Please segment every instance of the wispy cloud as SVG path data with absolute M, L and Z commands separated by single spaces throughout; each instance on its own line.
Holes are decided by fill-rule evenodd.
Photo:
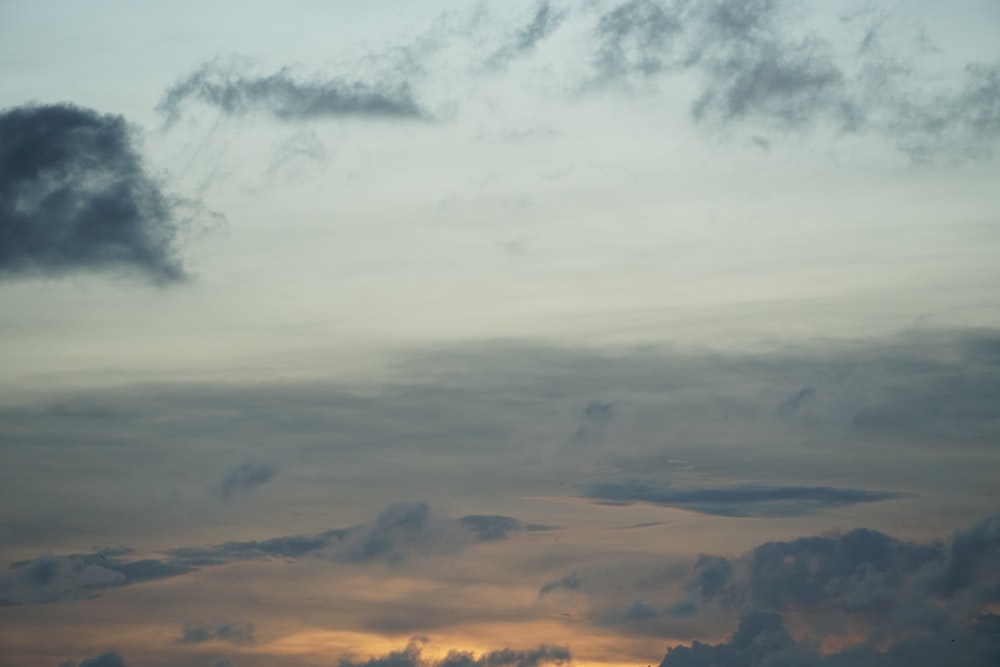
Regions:
M 235 63 L 215 60 L 204 64 L 169 87 L 156 108 L 170 125 L 179 120 L 186 106 L 195 102 L 212 107 L 226 116 L 235 117 L 261 113 L 284 122 L 308 121 L 342 117 L 421 120 L 429 119 L 432 115 L 418 103 L 409 85 L 402 83 L 367 82 L 334 77 L 297 78 L 288 67 L 269 74 L 256 74 Z
M 474 544 L 509 539 L 519 533 L 550 530 L 549 526 L 527 523 L 502 515 L 472 515 L 453 519 L 433 510 L 424 501 L 392 504 L 370 523 L 308 535 L 283 536 L 259 541 L 234 541 L 212 546 L 181 547 L 169 550 L 154 558 L 136 559 L 133 551 L 127 548 L 102 549 L 91 553 L 48 556 L 13 563 L 8 572 L 0 577 L 0 605 L 41 604 L 98 597 L 108 590 L 145 582 L 175 577 L 208 567 L 243 561 L 254 561 L 278 558 L 290 559 L 312 556 L 336 562 L 359 564 L 378 562 L 397 565 L 414 555 L 427 556 L 456 553 Z

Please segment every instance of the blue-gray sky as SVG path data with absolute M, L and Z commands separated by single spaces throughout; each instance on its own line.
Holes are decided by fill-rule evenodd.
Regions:
M 17 666 L 300 665 L 478 667 L 554 665 L 996 664 L 1000 602 L 1000 453 L 1000 225 L 996 184 L 1000 175 L 1000 9 L 995 2 L 817 3 L 788 0 L 602 0 L 590 2 L 178 2 L 160 5 L 53 2 L 0 5 L 0 625 L 1 662 Z

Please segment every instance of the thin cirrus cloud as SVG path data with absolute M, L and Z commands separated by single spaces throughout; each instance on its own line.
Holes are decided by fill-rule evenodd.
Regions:
M 725 487 L 681 489 L 643 481 L 597 483 L 586 488 L 584 494 L 589 499 L 604 504 L 626 505 L 641 503 L 692 510 L 705 514 L 735 517 L 780 517 L 808 515 L 830 508 L 891 500 L 904 497 L 897 493 L 859 489 L 812 486 L 789 486 L 741 485 Z
M 391 120 L 428 120 L 432 115 L 417 101 L 408 83 L 371 83 L 334 77 L 297 78 L 288 67 L 266 75 L 252 73 L 237 64 L 216 60 L 203 64 L 168 88 L 156 108 L 169 125 L 177 122 L 191 102 L 195 102 L 214 108 L 227 117 L 237 117 L 260 113 L 285 122 L 299 122 L 346 117 Z
M 146 582 L 176 577 L 208 567 L 230 563 L 281 558 L 291 559 L 313 556 L 336 562 L 358 564 L 377 562 L 399 565 L 411 556 L 457 553 L 474 544 L 509 539 L 519 533 L 552 530 L 550 526 L 528 523 L 502 515 L 472 515 L 451 519 L 433 510 L 425 502 L 407 502 L 390 505 L 373 522 L 342 529 L 332 529 L 311 535 L 284 536 L 260 541 L 231 541 L 219 545 L 174 548 L 155 558 L 135 559 L 132 550 L 125 548 L 108 548 L 93 552 L 41 557 L 14 563 L 5 575 L 0 576 L 0 606 L 42 604 L 98 597 L 108 590 Z
M 182 281 L 187 275 L 177 253 L 177 239 L 181 229 L 182 209 L 189 203 L 170 196 L 148 170 L 137 147 L 135 134 L 123 117 L 65 103 L 44 105 L 28 105 L 0 110 L 0 237 L 0 278 L 50 277 L 82 272 L 129 273 L 161 286 Z

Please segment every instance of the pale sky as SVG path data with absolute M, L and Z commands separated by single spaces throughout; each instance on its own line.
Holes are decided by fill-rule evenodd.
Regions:
M 0 655 L 12 667 L 258 666 L 481 667 L 555 665 L 990 665 L 1000 649 L 1000 452 L 1000 39 L 1000 3 L 984 0 L 909 3 L 680 0 L 553 2 L 66 2 L 0 3 Z

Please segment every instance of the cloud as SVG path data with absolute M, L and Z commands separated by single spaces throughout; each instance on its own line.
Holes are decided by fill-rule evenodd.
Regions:
M 530 53 L 535 50 L 538 44 L 551 35 L 563 22 L 567 16 L 567 11 L 557 11 L 548 0 L 540 0 L 537 4 L 530 20 L 510 37 L 508 42 L 492 54 L 487 61 L 487 67 L 494 68 L 502 68 L 514 59 Z
M 946 631 L 896 638 L 886 646 L 863 644 L 838 651 L 823 651 L 815 643 L 794 640 L 786 630 L 782 618 L 776 614 L 752 612 L 742 617 L 736 630 L 727 642 L 713 645 L 696 641 L 690 646 L 680 646 L 669 649 L 659 667 L 708 667 L 718 665 L 745 667 L 777 667 L 781 665 L 794 665 L 801 667 L 934 667 L 941 665 L 961 665 L 971 667 L 988 667 L 996 664 L 1000 653 L 1000 616 L 989 614 L 982 615 L 967 626 L 951 628 Z
M 807 515 L 829 508 L 896 499 L 903 496 L 896 493 L 866 490 L 822 487 L 743 485 L 726 487 L 681 489 L 640 481 L 608 482 L 594 484 L 585 489 L 585 496 L 594 500 L 614 504 L 631 504 L 640 502 L 669 507 L 676 507 L 713 515 L 740 517 L 778 517 Z
M 823 619 L 823 623 L 807 623 L 816 642 L 850 628 L 874 647 L 903 636 L 942 632 L 944 628 L 966 628 L 1000 601 L 1000 516 L 993 516 L 955 533 L 948 542 L 917 543 L 901 540 L 874 530 L 858 528 L 839 535 L 802 537 L 793 540 L 766 542 L 735 558 L 703 553 L 686 574 L 648 566 L 633 566 L 572 573 L 542 586 L 540 597 L 562 592 L 584 595 L 595 604 L 590 614 L 595 622 L 642 634 L 696 633 L 707 622 L 736 615 L 766 613 L 770 618 Z
M 882 16 L 864 30 L 858 49 L 846 49 L 802 24 L 803 4 L 778 0 L 710 0 L 694 3 L 683 0 L 628 0 L 599 13 L 592 34 L 591 63 L 593 72 L 590 87 L 623 86 L 637 79 L 647 81 L 670 75 L 694 77 L 698 88 L 689 108 L 692 120 L 707 127 L 762 126 L 779 131 L 800 130 L 822 124 L 840 133 L 872 132 L 891 142 L 915 159 L 929 159 L 941 153 L 988 154 L 1000 136 L 1000 63 L 970 63 L 952 76 L 927 83 L 931 75 L 908 63 L 913 57 L 888 52 L 877 39 L 889 17 Z M 755 142 L 769 144 L 768 139 L 755 136 Z
M 160 286 L 185 279 L 185 272 L 175 248 L 180 226 L 180 209 L 190 203 L 169 196 L 147 169 L 137 146 L 135 133 L 122 117 L 64 103 L 45 105 L 28 105 L 0 110 L 0 238 L 0 279 L 39 276 L 58 276 L 79 272 L 129 272 Z
M 198 102 L 216 109 L 224 115 L 235 117 L 263 113 L 283 122 L 300 122 L 342 117 L 423 120 L 430 119 L 430 114 L 420 106 L 407 84 L 370 83 L 334 78 L 297 79 L 287 67 L 269 75 L 253 75 L 237 65 L 215 60 L 204 64 L 171 86 L 165 93 L 157 107 L 169 126 L 179 120 L 185 106 L 191 102 Z
M 116 652 L 110 651 L 99 655 L 93 658 L 85 659 L 79 663 L 68 661 L 62 663 L 61 667 L 126 667 L 126 664 L 121 655 Z
M 236 622 L 208 623 L 199 621 L 188 621 L 183 625 L 182 633 L 177 642 L 181 644 L 198 644 L 216 641 L 226 642 L 239 645 L 254 644 L 255 642 L 253 625 L 248 623 Z
M 222 483 L 222 497 L 227 500 L 235 495 L 248 492 L 270 481 L 277 473 L 277 468 L 269 464 L 247 462 L 242 464 L 227 474 Z
M 405 649 L 392 652 L 383 656 L 359 660 L 349 656 L 341 658 L 339 662 L 340 667 L 537 667 L 544 664 L 552 664 L 559 665 L 571 662 L 572 656 L 567 648 L 553 645 L 542 644 L 533 649 L 523 650 L 505 648 L 477 655 L 470 652 L 452 651 L 440 660 L 427 660 L 422 656 L 421 645 L 423 640 L 415 638 L 410 641 Z
M 89 554 L 46 556 L 13 563 L 7 573 L 0 576 L 0 606 L 42 604 L 99 597 L 107 590 L 145 582 L 175 577 L 208 567 L 236 562 L 300 558 L 310 556 L 341 563 L 385 563 L 396 567 L 411 557 L 457 553 L 475 544 L 510 539 L 517 533 L 550 530 L 549 526 L 527 523 L 502 515 L 471 515 L 453 519 L 433 510 L 425 502 L 407 502 L 390 505 L 373 522 L 340 529 L 332 529 L 315 534 L 278 537 L 259 541 L 233 541 L 206 547 L 193 546 L 170 549 L 157 558 L 133 559 L 134 552 L 126 548 L 103 549 Z

